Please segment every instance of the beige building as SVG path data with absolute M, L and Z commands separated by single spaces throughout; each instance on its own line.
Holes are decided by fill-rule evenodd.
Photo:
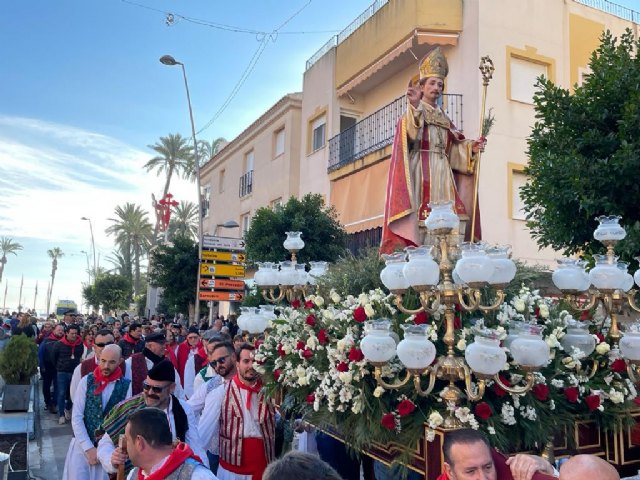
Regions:
M 481 80 L 478 68 L 480 58 L 488 54 L 496 65 L 486 101 L 496 119 L 482 160 L 479 190 L 483 238 L 491 243 L 512 244 L 514 257 L 530 262 L 551 263 L 557 255 L 552 250 L 539 251 L 525 225 L 518 189 L 526 180 L 522 171 L 527 162 L 526 141 L 535 118 L 532 99 L 536 77 L 543 74 L 566 88 L 580 82 L 588 72 L 588 60 L 605 28 L 619 35 L 626 28 L 639 28 L 629 19 L 640 18 L 640 13 L 596 0 L 378 0 L 339 35 L 331 39 L 307 62 L 302 93 L 286 96 L 219 153 L 202 170 L 202 183 L 210 188 L 212 211 L 205 220 L 205 232 L 213 233 L 216 225 L 232 218 L 245 227 L 256 208 L 308 192 L 322 193 L 336 208 L 354 243 L 379 242 L 384 206 L 386 180 L 395 125 L 406 104 L 404 97 L 408 80 L 417 74 L 419 60 L 437 44 L 442 47 L 450 65 L 442 104 L 455 124 L 470 138 L 478 137 L 481 102 Z M 284 126 L 283 159 L 274 155 L 277 133 Z M 243 195 L 243 181 L 252 169 L 251 192 Z

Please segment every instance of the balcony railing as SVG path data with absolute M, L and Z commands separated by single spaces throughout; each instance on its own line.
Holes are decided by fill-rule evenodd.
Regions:
M 246 173 L 240 177 L 239 188 L 239 197 L 241 198 L 248 195 L 252 192 L 253 176 L 253 170 L 251 170 Z
M 631 9 L 608 0 L 575 0 L 576 2 L 590 7 L 595 8 L 610 14 L 636 23 L 640 23 L 640 12 Z
M 328 171 L 331 172 L 362 158 L 393 143 L 396 124 L 399 118 L 403 114 L 406 107 L 407 97 L 403 95 L 334 137 L 329 140 L 329 162 Z M 444 94 L 442 98 L 442 104 L 444 109 L 457 128 L 462 130 L 462 94 Z

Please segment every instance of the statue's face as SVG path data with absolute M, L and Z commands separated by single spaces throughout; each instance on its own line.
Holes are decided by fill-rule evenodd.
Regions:
M 428 103 L 434 103 L 442 94 L 444 86 L 444 81 L 438 77 L 428 77 L 424 82 L 422 87 L 423 99 Z

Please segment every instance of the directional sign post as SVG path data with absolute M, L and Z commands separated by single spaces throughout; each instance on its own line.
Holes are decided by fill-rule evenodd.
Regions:
M 245 250 L 246 243 L 244 239 L 238 238 L 222 237 L 207 235 L 203 235 L 203 248 L 214 249 L 228 250 L 243 251 Z
M 199 295 L 200 300 L 213 301 L 242 301 L 244 298 L 244 292 L 238 292 L 216 291 L 201 291 Z
M 243 280 L 219 279 L 201 279 L 200 284 L 201 289 L 205 289 L 228 290 L 243 290 L 245 285 Z
M 203 250 L 202 255 L 202 260 L 206 260 L 227 262 L 231 262 L 244 263 L 246 259 L 246 254 L 242 253 L 236 253 L 221 251 Z
M 223 264 L 215 264 L 203 263 L 200 267 L 200 271 L 201 275 L 211 276 L 234 277 L 244 277 L 245 271 L 244 266 L 237 265 Z

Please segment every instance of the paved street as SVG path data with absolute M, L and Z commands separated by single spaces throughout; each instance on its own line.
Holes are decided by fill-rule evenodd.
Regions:
M 64 425 L 58 425 L 58 416 L 50 413 L 44 410 L 40 410 L 39 420 L 37 420 L 37 432 L 36 439 L 32 440 L 29 445 L 29 462 L 31 477 L 43 480 L 57 480 L 61 478 L 63 470 L 66 453 L 72 436 L 72 430 L 69 422 Z

